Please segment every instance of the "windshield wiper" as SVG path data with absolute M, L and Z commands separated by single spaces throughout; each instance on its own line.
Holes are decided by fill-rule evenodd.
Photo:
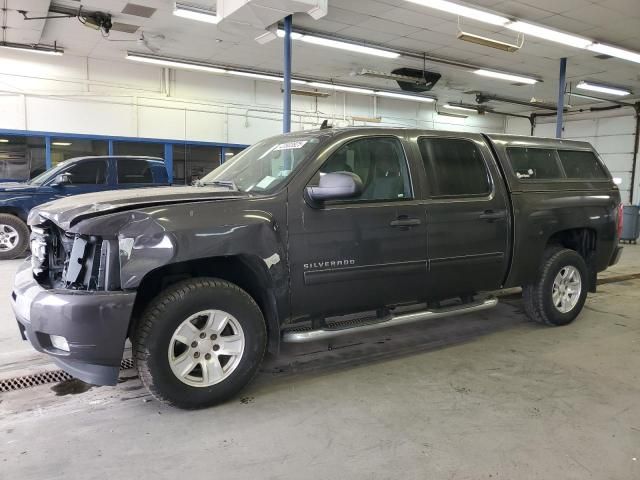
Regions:
M 215 180 L 206 182 L 199 181 L 199 185 L 215 185 L 224 186 L 236 191 L 241 191 L 237 186 L 233 180 Z

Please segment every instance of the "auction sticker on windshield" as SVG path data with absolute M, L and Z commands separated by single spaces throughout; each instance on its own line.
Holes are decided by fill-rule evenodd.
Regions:
M 296 141 L 279 144 L 274 150 L 278 151 L 281 150 L 288 150 L 299 149 L 303 147 L 308 141 L 309 140 L 302 140 L 300 141 Z

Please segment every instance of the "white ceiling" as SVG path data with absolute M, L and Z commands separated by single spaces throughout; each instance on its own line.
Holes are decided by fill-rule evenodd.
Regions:
M 427 62 L 427 68 L 443 75 L 433 91 L 440 99 L 472 101 L 473 97 L 462 93 L 477 90 L 529 100 L 532 96 L 548 102 L 556 101 L 559 58 L 568 57 L 567 81 L 590 80 L 627 86 L 640 95 L 640 65 L 614 58 L 605 60 L 595 58 L 593 53 L 526 36 L 523 49 L 513 54 L 461 41 L 455 37 L 459 29 L 456 16 L 400 0 L 329 0 L 329 14 L 317 22 L 305 15 L 295 15 L 293 25 L 315 30 L 468 62 L 506 71 L 540 76 L 545 82 L 532 86 L 515 86 L 505 82 L 483 78 L 464 70 Z M 114 22 L 138 25 L 159 54 L 278 71 L 282 71 L 282 39 L 261 46 L 253 40 L 261 32 L 248 27 L 224 22 L 214 25 L 178 18 L 171 14 L 172 2 L 168 0 L 132 0 L 136 3 L 158 9 L 150 19 L 121 14 L 127 0 L 62 0 L 62 4 L 112 13 Z M 640 52 L 640 0 L 468 0 L 467 3 L 482 6 L 503 14 L 510 15 Z M 345 82 L 396 88 L 395 82 L 353 76 L 353 72 L 366 68 L 383 72 L 403 66 L 420 68 L 423 61 L 402 57 L 390 60 L 301 43 L 294 43 L 293 73 L 334 79 Z M 82 26 L 77 20 L 47 20 L 40 42 L 46 43 L 58 42 L 68 54 L 107 58 L 123 58 L 126 50 L 146 51 L 134 41 L 138 35 L 112 32 L 109 39 L 103 39 L 99 32 Z M 516 33 L 466 19 L 462 23 L 463 30 L 514 43 Z M 10 6 L 34 4 L 34 8 L 41 8 L 42 0 L 7 0 Z M 9 11 L 10 25 L 25 29 L 26 22 Z M 214 6 L 216 0 L 198 0 L 199 4 Z M 114 42 L 128 38 L 132 42 Z

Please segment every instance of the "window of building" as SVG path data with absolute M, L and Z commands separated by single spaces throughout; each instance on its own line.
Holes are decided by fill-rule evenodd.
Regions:
M 363 183 L 363 191 L 360 197 L 350 200 L 376 201 L 406 199 L 412 196 L 406 158 L 401 144 L 398 139 L 389 137 L 373 137 L 353 141 L 344 145 L 331 155 L 310 183 L 312 185 L 317 185 L 322 174 L 340 172 L 356 173 Z
M 46 153 L 44 137 L 30 136 L 12 136 L 0 134 L 0 179 L 13 180 L 27 180 L 36 176 L 45 171 L 46 167 L 45 162 Z
M 509 160 L 514 171 L 519 180 L 558 179 L 563 177 L 561 169 L 558 163 L 555 150 L 549 149 L 518 147 L 511 147 L 507 149 Z
M 93 140 L 69 138 L 51 138 L 51 158 L 52 166 L 55 166 L 59 163 L 68 159 L 86 156 L 101 156 L 108 155 L 108 142 L 104 140 Z
M 558 154 L 566 175 L 569 179 L 606 179 L 608 177 L 603 167 L 595 154 L 591 151 L 580 151 L 558 150 Z
M 463 139 L 433 138 L 421 138 L 418 143 L 425 168 L 432 196 L 464 196 L 487 195 L 492 190 L 488 171 L 482 154 L 476 145 L 471 141 Z
M 176 184 L 190 184 L 202 178 L 221 164 L 221 150 L 219 147 L 183 144 L 175 144 L 173 147 L 173 182 Z
M 95 160 L 82 161 L 64 171 L 63 173 L 69 176 L 69 180 L 71 185 L 84 184 L 104 184 L 106 181 L 106 176 L 107 162 L 104 160 Z
M 149 156 L 164 159 L 164 144 L 162 143 L 139 142 L 115 141 L 114 144 L 114 155 L 139 156 Z

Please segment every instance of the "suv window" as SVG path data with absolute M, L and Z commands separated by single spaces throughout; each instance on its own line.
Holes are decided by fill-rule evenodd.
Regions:
M 508 147 L 507 152 L 512 167 L 516 175 L 519 180 L 554 179 L 562 179 L 563 175 L 556 157 L 556 151 L 552 149 L 531 148 L 521 147 Z
M 317 185 L 322 174 L 340 172 L 350 172 L 359 176 L 363 184 L 363 192 L 361 196 L 352 200 L 359 201 L 394 200 L 412 198 L 411 189 L 406 158 L 401 143 L 397 138 L 387 137 L 373 137 L 356 140 L 345 144 L 330 156 L 310 183 L 310 185 Z
M 433 138 L 420 138 L 418 143 L 428 179 L 432 196 L 463 196 L 486 195 L 491 192 L 491 185 L 489 175 L 482 153 L 472 141 L 461 139 Z
M 133 159 L 121 158 L 117 160 L 118 182 L 120 184 L 153 184 L 153 177 L 152 168 L 154 167 L 154 163 L 141 159 Z
M 106 160 L 85 160 L 87 161 L 82 161 L 62 172 L 69 175 L 70 184 L 104 184 L 106 180 Z
M 568 178 L 573 179 L 604 179 L 608 178 L 606 173 L 595 154 L 591 151 L 580 151 L 558 150 L 560 161 Z

